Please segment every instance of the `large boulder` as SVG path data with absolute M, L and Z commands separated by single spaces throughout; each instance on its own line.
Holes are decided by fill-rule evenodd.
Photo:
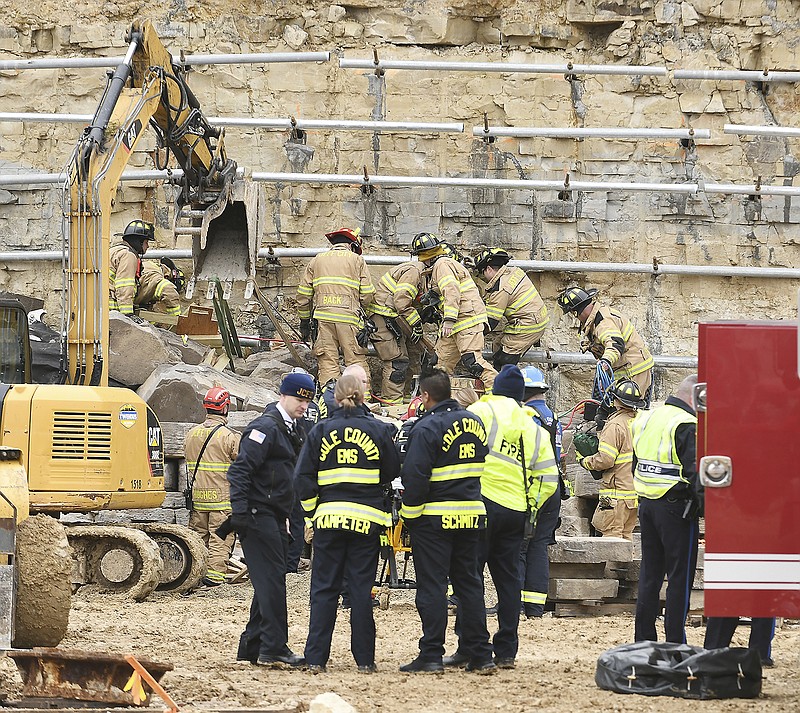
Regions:
M 199 423 L 205 419 L 205 411 L 202 404 L 202 397 L 210 387 L 219 386 L 226 388 L 231 394 L 231 411 L 263 411 L 266 405 L 278 399 L 278 393 L 245 377 L 239 376 L 228 371 L 220 371 L 206 365 L 166 364 L 156 368 L 136 392 L 147 402 L 162 421 L 179 421 Z
M 116 311 L 111 311 L 109 319 L 109 378 L 128 387 L 135 388 L 144 383 L 157 367 L 166 364 L 176 364 L 182 362 L 182 356 L 180 351 L 166 343 L 161 335 L 163 331 L 146 322 L 139 324 Z
M 111 311 L 109 322 L 110 337 L 109 348 L 109 378 L 131 388 L 135 388 L 144 383 L 157 367 L 166 364 L 185 363 L 195 365 L 201 364 L 210 349 L 181 335 L 164 330 L 146 322 L 140 324 L 116 311 Z

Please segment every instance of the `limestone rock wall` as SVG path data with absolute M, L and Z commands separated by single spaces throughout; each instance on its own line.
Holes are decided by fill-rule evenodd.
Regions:
M 172 52 L 258 52 L 326 49 L 333 53 L 331 62 L 319 64 L 222 65 L 196 68 L 189 80 L 207 115 L 465 122 L 465 134 L 383 134 L 313 131 L 299 145 L 285 132 L 228 128 L 225 139 L 231 156 L 252 171 L 395 174 L 560 179 L 569 171 L 573 181 L 723 182 L 793 184 L 800 165 L 798 139 L 724 135 L 724 123 L 793 125 L 800 100 L 796 84 L 678 80 L 668 77 L 582 75 L 570 82 L 561 75 L 389 70 L 386 74 L 338 68 L 339 56 L 370 58 L 374 47 L 382 58 L 589 64 L 609 63 L 704 69 L 796 69 L 800 64 L 800 10 L 795 3 L 749 0 L 569 1 L 429 0 L 374 2 L 185 2 L 166 6 L 148 2 L 71 3 L 68 17 L 54 0 L 44 0 L 32 7 L 0 0 L 0 57 L 122 55 L 124 30 L 133 17 L 151 17 Z M 467 250 L 497 244 L 534 259 L 711 265 L 796 266 L 798 259 L 799 198 L 574 191 L 561 201 L 554 191 L 444 188 L 380 188 L 368 195 L 354 187 L 270 185 L 262 245 L 321 246 L 325 230 L 340 224 L 361 225 L 369 252 L 402 252 L 418 230 L 436 231 Z M 600 287 L 603 298 L 629 314 L 656 353 L 690 355 L 696 352 L 696 322 L 715 318 L 791 318 L 795 310 L 795 286 L 788 280 L 563 273 L 546 273 L 538 281 L 554 321 L 544 343 L 556 350 L 576 350 L 577 338 L 554 306 L 557 290 L 573 281 Z M 2 111 L 93 113 L 105 83 L 103 69 L 0 71 Z M 0 250 L 42 250 L 60 247 L 61 207 L 57 189 L 0 189 Z M 68 159 L 80 130 L 79 125 L 0 122 L 0 171 L 59 171 Z M 713 137 L 687 146 L 673 140 L 502 139 L 490 144 L 470 135 L 485 115 L 492 126 L 695 127 L 711 130 Z M 159 247 L 189 247 L 172 236 L 171 191 L 165 186 L 123 183 L 117 197 L 113 230 L 140 215 L 157 222 Z M 60 269 L 56 263 L 10 263 L 0 267 L 0 287 L 45 298 L 51 317 L 59 313 Z M 290 304 L 301 263 L 287 262 L 267 280 Z M 153 137 L 131 158 L 131 167 L 152 167 Z M 256 308 L 237 302 L 243 326 L 251 327 Z M 661 380 L 661 392 L 683 374 L 673 371 Z M 588 377 L 586 369 L 561 369 L 568 376 Z

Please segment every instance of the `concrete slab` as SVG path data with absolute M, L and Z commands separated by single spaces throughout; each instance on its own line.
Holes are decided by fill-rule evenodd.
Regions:
M 557 542 L 549 548 L 550 562 L 580 562 L 593 563 L 613 561 L 620 562 L 632 561 L 633 557 L 633 547 L 631 542 L 620 538 L 573 537 L 569 538 L 557 537 Z

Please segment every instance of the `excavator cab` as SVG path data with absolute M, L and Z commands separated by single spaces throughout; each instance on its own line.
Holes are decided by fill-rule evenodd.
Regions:
M 0 298 L 0 384 L 20 384 L 31 383 L 31 353 L 28 330 L 28 322 L 26 310 L 18 300 L 5 298 Z

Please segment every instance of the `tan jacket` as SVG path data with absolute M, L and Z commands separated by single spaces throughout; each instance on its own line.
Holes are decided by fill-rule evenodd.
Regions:
M 383 275 L 377 284 L 374 301 L 370 306 L 370 312 L 390 318 L 401 316 L 412 326 L 420 321 L 420 316 L 414 305 L 414 301 L 419 292 L 423 277 L 424 263 L 415 260 L 403 263 L 392 268 Z
M 599 496 L 620 500 L 625 500 L 629 507 L 636 507 L 637 498 L 633 483 L 632 460 L 633 450 L 630 426 L 637 412 L 626 408 L 619 408 L 607 421 L 599 436 L 599 448 L 598 452 L 581 460 L 583 467 L 589 470 L 603 471 L 602 484 Z
M 522 268 L 505 265 L 500 268 L 498 272 L 486 286 L 484 297 L 490 328 L 494 329 L 503 318 L 506 322 L 503 331 L 508 334 L 541 334 L 549 321 L 547 309 L 535 286 Z
M 159 303 L 169 315 L 179 316 L 181 312 L 181 307 L 179 294 L 174 284 L 163 276 L 161 269 L 154 269 L 145 265 L 140 278 L 138 289 L 134 301 L 136 305 L 149 305 Z
M 588 348 L 597 359 L 604 358 L 610 362 L 616 374 L 627 377 L 645 372 L 653 367 L 653 358 L 646 345 L 630 321 L 612 309 L 595 303 L 581 331 L 588 342 Z
M 198 511 L 218 511 L 231 509 L 227 470 L 238 454 L 240 435 L 227 427 L 227 418 L 221 415 L 209 414 L 203 424 L 195 426 L 187 434 L 185 444 L 185 455 L 190 482 L 202 447 L 211 430 L 217 426 L 223 424 L 214 434 L 203 452 L 192 487 L 193 510 Z
M 460 263 L 450 257 L 440 257 L 433 265 L 431 275 L 431 287 L 442 296 L 442 306 L 443 320 L 454 322 L 453 334 L 468 328 L 487 323 L 486 309 L 476 285 L 467 269 Z
M 298 288 L 297 301 L 299 318 L 304 319 L 312 318 L 312 303 L 313 305 L 313 317 L 319 321 L 344 323 L 359 326 L 360 322 L 359 309 L 368 307 L 373 299 L 375 291 L 364 257 L 353 253 L 346 244 L 337 244 L 327 251 L 316 255 L 307 266 Z
M 110 247 L 110 267 L 109 282 L 110 296 L 110 309 L 116 309 L 127 315 L 133 315 L 134 299 L 136 295 L 141 271 L 141 261 L 137 253 L 125 243 Z

